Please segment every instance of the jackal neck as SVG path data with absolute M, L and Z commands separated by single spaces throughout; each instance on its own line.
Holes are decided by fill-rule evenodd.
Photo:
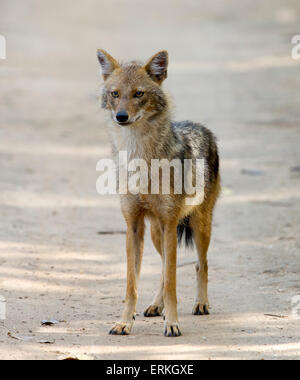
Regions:
M 176 138 L 175 138 L 169 114 L 166 113 L 157 119 L 142 121 L 132 126 L 126 127 L 119 126 L 111 121 L 110 124 L 110 132 L 112 139 L 113 153 L 116 154 L 121 151 L 127 151 L 129 161 L 135 158 L 141 158 L 148 162 L 152 159 L 156 159 L 169 158 L 172 154 L 176 145 Z

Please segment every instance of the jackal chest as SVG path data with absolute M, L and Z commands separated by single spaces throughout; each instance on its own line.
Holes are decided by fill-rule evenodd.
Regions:
M 184 204 L 184 198 L 180 196 L 163 195 L 147 194 L 139 194 L 134 196 L 129 194 L 121 196 L 122 212 L 129 215 L 142 213 L 150 217 L 154 216 L 162 220 L 172 219 L 177 220 L 183 212 Z

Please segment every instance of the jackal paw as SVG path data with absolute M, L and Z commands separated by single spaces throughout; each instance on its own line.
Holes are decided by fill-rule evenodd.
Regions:
M 163 307 L 161 306 L 154 305 L 150 305 L 144 312 L 144 317 L 157 317 L 162 315 Z
M 194 306 L 192 314 L 195 315 L 208 315 L 210 314 L 209 309 L 209 305 L 207 304 L 196 303 Z
M 165 328 L 164 335 L 167 337 L 178 337 L 182 335 L 180 330 L 178 322 L 173 323 L 169 322 L 165 322 Z
M 132 323 L 120 322 L 118 324 L 117 322 L 111 330 L 110 330 L 109 334 L 112 335 L 129 335 L 131 332 L 133 324 Z

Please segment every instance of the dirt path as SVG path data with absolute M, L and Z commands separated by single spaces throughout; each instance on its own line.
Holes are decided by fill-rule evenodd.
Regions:
M 7 39 L 7 60 L 0 62 L 0 293 L 7 301 L 7 319 L 4 327 L 0 325 L 0 359 L 56 359 L 69 354 L 85 354 L 97 359 L 257 359 L 300 359 L 300 320 L 291 318 L 291 298 L 300 293 L 300 196 L 300 172 L 292 168 L 300 165 L 299 139 L 300 110 L 299 106 L 300 62 L 290 59 L 292 35 L 299 34 L 300 9 L 299 0 L 272 0 L 218 1 L 180 0 L 143 2 L 139 0 L 87 1 L 82 9 L 77 1 L 34 1 L 0 0 L 0 31 Z M 124 226 L 117 198 L 97 196 L 95 188 L 97 160 L 109 156 L 109 146 L 104 127 L 103 115 L 97 104 L 99 81 L 95 50 L 102 46 L 121 59 L 146 58 L 161 48 L 167 48 L 171 56 L 170 74 L 166 85 L 177 103 L 176 118 L 201 121 L 212 129 L 219 138 L 222 161 L 223 194 L 216 211 L 214 234 L 210 252 L 210 299 L 213 314 L 208 317 L 191 316 L 195 289 L 194 252 L 179 252 L 178 285 L 179 308 L 183 337 L 173 340 L 164 338 L 161 318 L 146 320 L 141 314 L 151 300 L 160 274 L 160 261 L 147 236 L 138 309 L 139 314 L 132 337 L 112 337 L 108 335 L 109 328 L 120 316 L 125 284 Z M 40 321 L 49 318 L 66 321 L 52 327 L 40 327 Z M 8 337 L 7 330 L 19 337 L 31 337 L 27 342 Z M 41 344 L 41 340 L 56 341 L 52 344 Z M 272 314 L 287 317 L 279 318 L 265 315 Z

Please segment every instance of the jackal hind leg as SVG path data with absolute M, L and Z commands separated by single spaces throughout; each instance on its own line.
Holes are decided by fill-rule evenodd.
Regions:
M 212 218 L 210 212 L 209 214 L 201 213 L 196 211 L 191 217 L 191 226 L 193 230 L 194 240 L 196 245 L 198 256 L 198 262 L 196 265 L 197 287 L 197 292 L 194 306 L 192 311 L 193 315 L 209 315 L 208 286 L 208 267 L 207 254 L 210 243 L 211 237 L 211 230 Z
M 164 301 L 163 297 L 164 285 L 164 263 L 162 243 L 161 228 L 160 224 L 155 221 L 151 221 L 151 237 L 154 245 L 162 260 L 162 272 L 160 282 L 159 289 L 153 301 L 147 308 L 144 313 L 144 317 L 154 317 L 161 316 L 164 308 Z
M 144 217 L 142 216 L 135 220 L 127 220 L 127 240 L 126 244 L 127 254 L 127 287 L 125 305 L 121 320 L 120 322 L 116 323 L 110 331 L 110 335 L 129 335 L 133 326 L 136 314 L 136 308 L 138 295 L 137 288 L 141 267 L 144 243 Z

